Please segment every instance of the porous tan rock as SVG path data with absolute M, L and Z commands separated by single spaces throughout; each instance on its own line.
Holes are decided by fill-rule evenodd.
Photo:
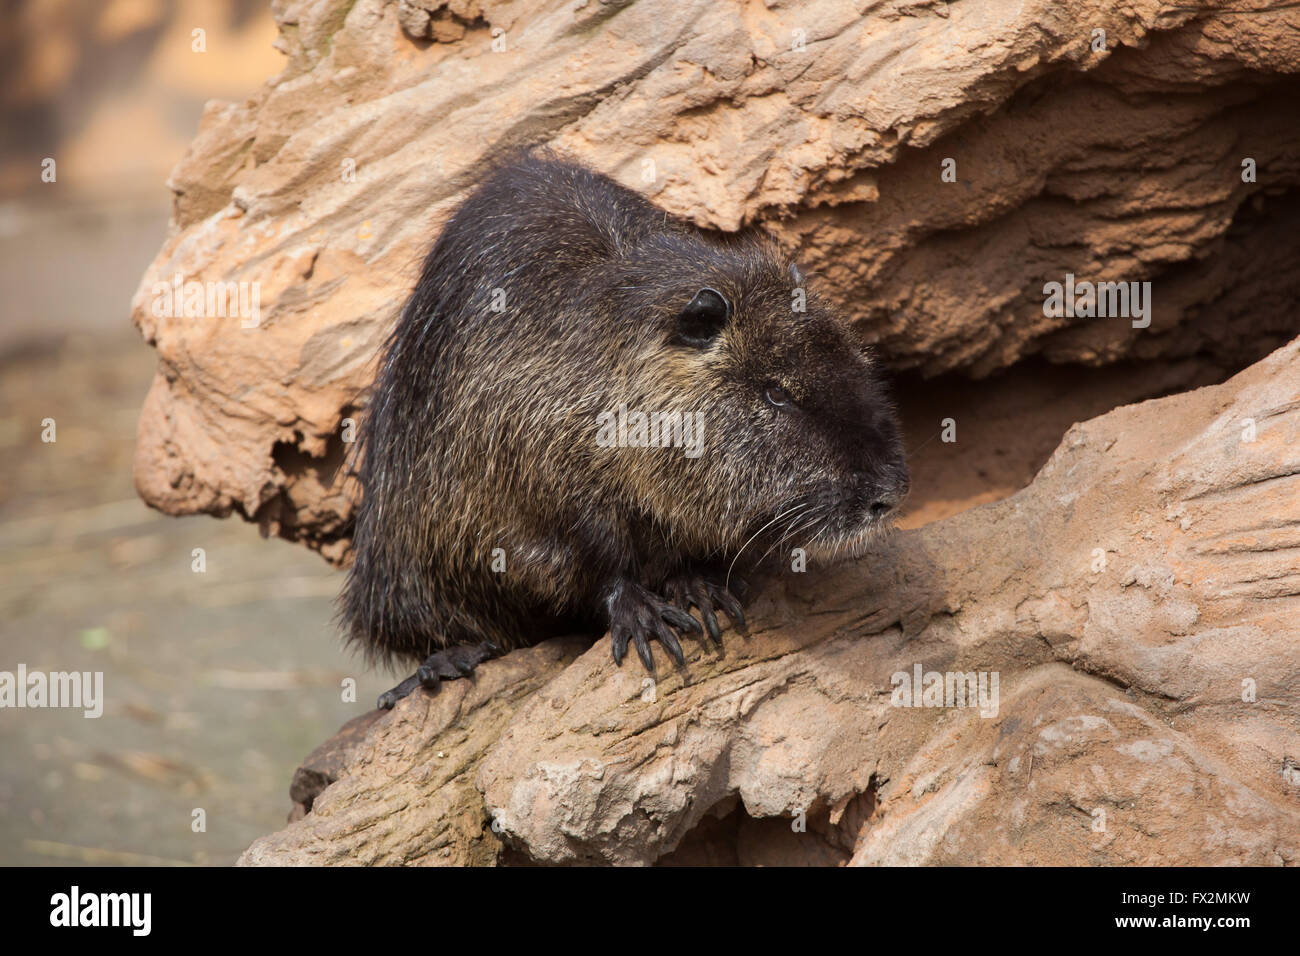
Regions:
M 711 0 L 578 0 L 279 0 L 273 5 L 287 66 L 246 103 L 210 103 L 193 144 L 169 181 L 175 196 L 172 230 L 133 300 L 133 318 L 160 358 L 140 426 L 135 478 L 145 500 L 168 513 L 238 514 L 344 562 L 353 498 L 341 467 L 382 340 L 414 282 L 420 258 L 484 160 L 510 147 L 543 142 L 570 153 L 701 225 L 727 231 L 755 225 L 777 234 L 893 367 L 984 374 L 1038 353 L 1060 363 L 1193 355 L 1237 369 L 1294 335 L 1300 130 L 1293 121 L 1300 53 L 1300 9 L 1248 15 L 1153 0 L 1057 2 L 716 3 Z M 1137 330 L 1126 320 L 1045 317 L 1042 286 L 1072 273 L 1092 281 L 1152 281 L 1151 327 Z M 257 316 L 192 316 L 161 301 L 177 275 L 184 281 L 245 283 L 257 293 Z M 955 182 L 940 178 L 945 159 L 954 160 Z
M 550 642 L 482 665 L 473 681 L 447 682 L 438 696 L 417 693 L 377 720 L 307 816 L 250 847 L 243 863 L 476 863 L 1165 864 L 1297 864 L 1300 855 L 1300 338 L 1223 384 L 1115 410 L 1071 429 L 1032 485 L 1010 498 L 895 536 L 858 561 L 782 575 L 753 604 L 750 636 L 727 635 L 724 655 L 691 644 L 686 671 L 662 669 L 654 682 L 635 666 L 615 667 L 603 640 L 584 652 L 572 639 Z M 921 672 L 985 675 L 986 706 L 901 706 L 902 679 Z

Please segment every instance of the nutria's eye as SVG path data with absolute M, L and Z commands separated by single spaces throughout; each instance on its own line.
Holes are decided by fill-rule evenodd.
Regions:
M 731 315 L 731 305 L 722 294 L 712 288 L 705 288 L 700 290 L 678 316 L 674 342 L 698 348 L 707 347 L 720 332 Z
M 768 402 L 777 407 L 784 407 L 793 403 L 791 397 L 784 389 L 776 385 L 770 385 L 766 387 L 764 394 Z

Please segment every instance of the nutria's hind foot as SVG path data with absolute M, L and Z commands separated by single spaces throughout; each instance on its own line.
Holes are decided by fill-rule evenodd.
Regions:
M 616 663 L 620 666 L 631 641 L 647 671 L 654 674 L 655 668 L 649 640 L 657 640 L 680 666 L 685 665 L 684 656 L 673 627 L 683 634 L 689 632 L 702 635 L 702 629 L 692 616 L 639 585 L 629 581 L 620 581 L 612 588 L 607 601 L 613 656 Z
M 420 684 L 417 675 L 411 675 L 396 686 L 378 697 L 376 708 L 382 710 L 391 710 L 398 701 L 410 695 Z
M 469 677 L 477 665 L 500 654 L 499 649 L 488 641 L 475 645 L 455 645 L 440 650 L 428 656 L 413 675 L 379 697 L 377 707 L 384 710 L 390 709 L 400 700 L 411 694 L 416 688 L 421 686 L 435 692 L 439 689 L 442 680 Z
M 731 621 L 733 627 L 743 633 L 746 628 L 746 621 L 738 594 L 743 596 L 746 590 L 745 583 L 736 578 L 732 579 L 732 589 L 707 576 L 696 573 L 686 573 L 670 579 L 663 585 L 666 597 L 683 610 L 688 611 L 693 607 L 698 608 L 709 635 L 716 645 L 721 646 L 721 631 L 715 611 L 722 610 Z

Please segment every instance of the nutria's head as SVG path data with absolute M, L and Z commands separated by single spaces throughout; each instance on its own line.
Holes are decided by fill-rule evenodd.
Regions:
M 642 450 L 625 486 L 681 545 L 693 551 L 734 556 L 742 547 L 760 552 L 800 547 L 825 555 L 852 550 L 889 525 L 908 489 L 909 479 L 897 418 L 874 362 L 799 273 L 766 242 L 746 241 L 718 244 L 699 237 L 671 234 L 654 238 L 639 249 L 621 287 L 623 326 L 633 332 L 636 354 L 623 387 L 630 408 L 694 413 L 696 448 Z

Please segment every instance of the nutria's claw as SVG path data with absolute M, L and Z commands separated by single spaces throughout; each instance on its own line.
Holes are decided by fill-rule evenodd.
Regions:
M 665 589 L 667 597 L 685 611 L 693 607 L 698 608 L 710 637 L 716 644 L 721 645 L 721 631 L 714 609 L 720 609 L 727 615 L 736 629 L 743 632 L 747 626 L 740 602 L 727 587 L 698 574 L 685 574 L 666 582 Z M 743 583 L 736 579 L 737 589 L 743 589 Z
M 418 686 L 437 692 L 442 680 L 471 676 L 478 664 L 500 654 L 499 647 L 489 642 L 483 642 L 477 645 L 454 645 L 440 650 L 432 654 L 420 665 L 415 674 L 381 696 L 376 704 L 379 709 L 391 709 L 397 701 L 407 696 Z
M 743 632 L 747 627 L 745 616 L 739 600 L 726 588 L 720 586 L 710 585 L 710 594 L 714 600 L 728 616 L 732 621 L 736 629 Z
M 630 643 L 634 645 L 641 660 L 647 671 L 654 673 L 655 667 L 649 641 L 653 638 L 661 644 L 679 666 L 684 666 L 685 658 L 673 627 L 683 634 L 687 632 L 702 634 L 701 626 L 691 615 L 640 586 L 629 582 L 623 582 L 615 587 L 608 601 L 612 650 L 615 662 L 620 666 Z

